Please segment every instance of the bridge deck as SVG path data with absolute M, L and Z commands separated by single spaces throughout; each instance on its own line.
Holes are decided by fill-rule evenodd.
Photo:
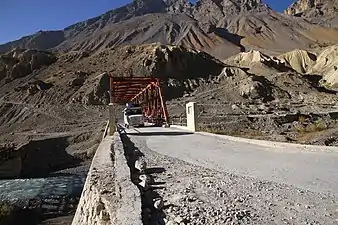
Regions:
M 218 135 L 212 136 L 205 135 L 198 133 L 192 134 L 182 130 L 171 128 L 144 128 L 127 129 L 126 131 L 131 141 L 136 138 L 142 140 L 148 148 L 159 153 L 183 160 L 190 163 L 221 171 L 232 172 L 236 174 L 250 176 L 265 180 L 269 180 L 294 185 L 298 187 L 314 191 L 324 192 L 328 191 L 333 193 L 338 194 L 338 152 L 328 152 L 318 151 L 314 152 L 302 151 L 297 147 L 293 146 L 286 148 L 270 147 L 257 144 L 252 144 L 240 141 L 229 140 Z

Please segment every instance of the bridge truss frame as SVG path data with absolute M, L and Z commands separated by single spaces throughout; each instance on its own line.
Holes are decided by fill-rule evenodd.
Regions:
M 118 77 L 110 76 L 110 103 L 117 104 L 124 104 L 129 102 L 136 103 L 140 104 L 143 109 L 143 113 L 146 118 L 147 122 L 155 124 L 160 125 L 161 121 L 167 125 L 169 124 L 169 120 L 167 108 L 164 98 L 163 91 L 160 84 L 160 80 L 158 78 L 148 77 Z

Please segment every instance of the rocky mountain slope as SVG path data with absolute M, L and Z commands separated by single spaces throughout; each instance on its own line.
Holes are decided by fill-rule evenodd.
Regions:
M 338 1 L 336 0 L 297 0 L 296 2 L 292 4 L 289 8 L 285 10 L 285 13 L 289 15 L 293 15 L 305 18 L 312 22 L 327 26 L 337 27 L 338 25 Z
M 197 20 L 193 19 L 193 14 L 198 14 L 198 17 L 202 17 L 203 12 L 211 5 L 215 5 L 215 2 L 209 0 L 202 4 L 197 5 L 196 8 L 186 0 L 168 0 L 164 1 L 160 0 L 138 0 L 124 6 L 110 11 L 100 16 L 72 25 L 57 33 L 58 37 L 63 36 L 63 38 L 52 38 L 56 41 L 50 41 L 48 45 L 43 46 L 35 42 L 43 36 L 51 34 L 50 32 L 41 32 L 29 37 L 24 38 L 16 42 L 9 43 L 0 47 L 0 52 L 8 51 L 15 47 L 50 49 L 54 48 L 56 50 L 65 52 L 66 51 L 83 49 L 93 51 L 111 46 L 134 43 L 139 44 L 145 43 L 160 42 L 164 44 L 178 44 L 182 43 L 181 39 L 185 38 L 190 40 L 184 42 L 188 42 L 188 46 L 201 47 L 209 47 L 213 40 L 205 44 L 199 40 L 204 39 L 207 34 L 199 25 Z M 224 17 L 225 12 L 229 9 L 229 15 L 242 11 L 242 6 L 247 7 L 243 10 L 249 9 L 256 1 L 241 0 L 235 3 L 230 0 L 226 11 L 223 5 L 216 5 L 215 14 L 219 14 L 219 18 Z M 228 44 L 222 37 L 217 37 L 214 42 L 222 41 Z M 207 39 L 213 39 L 211 36 Z M 139 29 L 135 28 L 140 25 Z
M 321 111 L 323 107 L 333 107 L 338 99 L 334 92 L 330 92 L 320 85 L 319 80 L 323 78 L 316 73 L 313 77 L 308 77 L 310 69 L 319 68 L 328 68 L 325 63 L 323 67 L 318 66 L 324 56 L 301 52 L 294 52 L 274 57 L 255 51 L 239 54 L 222 62 L 203 52 L 178 46 L 168 46 L 157 44 L 146 44 L 144 45 L 127 45 L 114 47 L 104 50 L 97 54 L 87 55 L 82 52 L 72 52 L 64 54 L 47 54 L 47 58 L 51 55 L 57 60 L 51 64 L 42 64 L 35 68 L 29 73 L 24 72 L 18 76 L 13 77 L 10 68 L 17 67 L 16 65 L 27 51 L 20 51 L 16 50 L 1 57 L 7 71 L 4 78 L 0 82 L 0 102 L 3 106 L 2 129 L 2 137 L 6 140 L 14 140 L 17 134 L 21 136 L 28 131 L 71 132 L 68 128 L 80 123 L 73 121 L 78 113 L 70 109 L 81 108 L 81 113 L 84 117 L 77 120 L 88 122 L 86 118 L 90 118 L 94 121 L 98 120 L 97 124 L 102 124 L 102 117 L 92 118 L 93 114 L 88 117 L 86 106 L 94 106 L 106 105 L 109 100 L 109 89 L 108 74 L 116 76 L 129 76 L 133 74 L 139 76 L 153 76 L 161 78 L 166 98 L 169 102 L 170 114 L 174 117 L 184 112 L 184 107 L 176 107 L 175 104 L 183 105 L 188 101 L 195 101 L 201 104 L 211 104 L 215 107 L 205 107 L 203 115 L 214 115 L 230 113 L 251 114 L 268 113 L 272 110 L 286 112 L 296 112 L 300 103 L 305 111 L 310 110 Z M 303 61 L 303 57 L 306 62 L 313 60 L 313 66 L 305 67 Z M 72 116 L 72 121 L 68 121 L 63 111 Z M 41 114 L 42 120 L 38 120 L 32 115 Z M 97 114 L 104 114 L 99 107 Z M 33 110 L 34 114 L 28 114 L 27 110 Z M 8 130 L 15 132 L 14 137 Z M 16 64 L 7 64 L 15 60 Z M 65 127 L 59 124 L 67 124 Z M 95 111 L 95 107 L 90 112 Z M 19 115 L 28 115 L 23 117 Z
M 184 0 L 160 1 L 137 1 L 96 18 L 69 27 L 62 31 L 63 37 L 42 45 L 39 38 L 53 34 L 46 31 L 0 47 L 3 51 L 16 48 L 0 56 L 0 107 L 2 111 L 0 129 L 1 142 L 10 142 L 23 137 L 31 138 L 36 132 L 67 133 L 78 132 L 83 125 L 96 132 L 101 128 L 105 112 L 100 106 L 108 104 L 109 98 L 109 74 L 116 76 L 153 76 L 161 78 L 172 116 L 182 115 L 182 105 L 188 101 L 196 101 L 202 104 L 210 104 L 214 107 L 205 107 L 204 114 L 208 115 L 241 114 L 270 114 L 274 111 L 279 111 L 284 113 L 297 112 L 300 108 L 304 111 L 321 111 L 326 107 L 334 107 L 337 97 L 334 92 L 325 88 L 335 86 L 336 78 L 335 65 L 336 47 L 329 47 L 323 52 L 322 47 L 316 52 L 301 50 L 285 53 L 289 49 L 306 49 L 311 45 L 338 41 L 337 30 L 314 25 L 301 18 L 277 13 L 259 1 L 240 0 L 236 1 L 225 0 L 221 1 L 203 0 L 193 6 Z M 18 46 L 47 49 L 52 49 L 53 53 L 45 51 L 19 49 Z
M 187 0 L 137 0 L 127 5 L 108 12 L 100 16 L 70 26 L 60 31 L 47 31 L 38 33 L 4 45 L 0 45 L 0 52 L 6 52 L 16 47 L 27 48 L 37 48 L 43 50 L 47 49 L 59 52 L 81 51 L 98 52 L 106 48 L 128 44 L 142 44 L 158 42 L 171 45 L 180 45 L 205 51 L 220 59 L 224 59 L 241 51 L 255 49 L 276 54 L 291 50 L 296 47 L 308 48 L 315 44 L 338 43 L 338 30 L 325 28 L 311 24 L 303 19 L 280 14 L 272 10 L 259 0 L 202 0 L 193 5 Z

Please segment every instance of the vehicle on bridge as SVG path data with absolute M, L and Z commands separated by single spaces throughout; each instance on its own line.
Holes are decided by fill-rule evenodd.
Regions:
M 110 103 L 115 104 L 126 104 L 124 111 L 124 123 L 126 127 L 133 126 L 169 126 L 169 117 L 162 89 L 158 78 L 150 77 L 138 77 L 131 74 L 128 76 L 110 76 Z
M 126 106 L 127 107 L 123 110 L 124 114 L 124 124 L 127 129 L 130 126 L 136 127 L 137 126 L 144 126 L 144 117 L 142 108 L 139 104 L 127 103 Z

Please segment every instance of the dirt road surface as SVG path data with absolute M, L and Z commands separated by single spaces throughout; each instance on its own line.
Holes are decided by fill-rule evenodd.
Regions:
M 306 152 L 294 147 L 285 149 L 229 140 L 220 137 L 188 133 L 178 129 L 158 128 L 137 128 L 126 130 L 132 147 L 139 150 L 144 154 L 150 171 L 159 171 L 150 168 L 163 168 L 162 172 L 154 172 L 155 181 L 164 186 L 156 188 L 157 193 L 164 198 L 163 221 L 167 224 L 338 224 L 338 200 L 336 196 L 338 192 L 338 153 L 322 151 L 314 152 Z

